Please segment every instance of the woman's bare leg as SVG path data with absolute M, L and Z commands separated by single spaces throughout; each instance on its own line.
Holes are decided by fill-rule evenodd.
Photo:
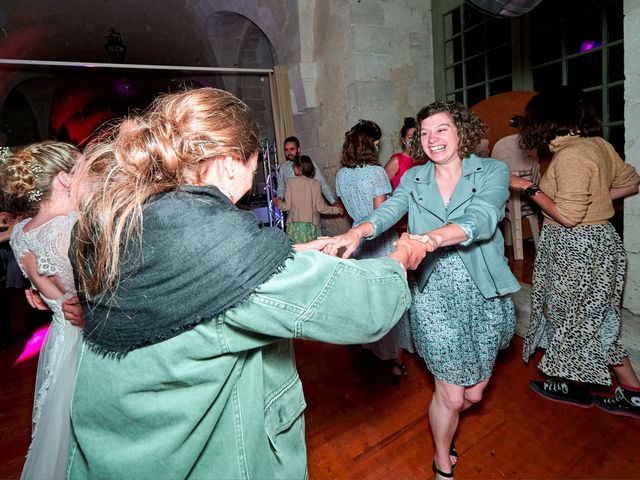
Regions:
M 640 381 L 633 368 L 628 357 L 625 357 L 621 365 L 616 365 L 612 367 L 617 378 L 620 384 L 624 386 L 635 388 L 640 388 Z

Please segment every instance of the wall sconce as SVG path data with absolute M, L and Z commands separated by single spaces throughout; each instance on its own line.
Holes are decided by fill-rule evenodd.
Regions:
M 111 28 L 108 34 L 107 38 L 107 42 L 104 46 L 110 59 L 112 63 L 124 63 L 125 57 L 127 51 L 127 47 L 123 44 L 122 38 L 120 34 L 116 32 L 114 28 Z

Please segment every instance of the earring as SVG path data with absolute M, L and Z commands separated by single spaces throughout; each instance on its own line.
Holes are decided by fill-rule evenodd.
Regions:
M 67 187 L 66 189 L 67 193 L 67 197 L 70 198 L 71 198 L 71 191 L 70 187 Z

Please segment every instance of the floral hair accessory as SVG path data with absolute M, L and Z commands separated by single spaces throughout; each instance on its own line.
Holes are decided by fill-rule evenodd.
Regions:
M 11 157 L 12 153 L 11 149 L 9 147 L 3 146 L 4 147 L 0 147 L 0 164 L 4 164 L 7 163 L 8 159 Z
M 36 187 L 28 192 L 26 196 L 28 201 L 31 203 L 34 203 L 39 201 L 42 199 L 43 193 L 41 189 Z
M 39 165 L 34 163 L 30 167 L 30 169 L 36 176 L 44 171 L 42 167 L 42 166 Z

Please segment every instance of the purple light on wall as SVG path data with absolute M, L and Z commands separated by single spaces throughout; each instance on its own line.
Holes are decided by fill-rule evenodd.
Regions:
M 602 46 L 602 44 L 603 43 L 592 40 L 585 40 L 581 43 L 579 51 L 582 52 L 590 51 L 591 50 Z
M 133 97 L 137 94 L 131 83 L 125 80 L 118 80 L 115 85 L 115 89 L 121 96 L 126 97 Z

